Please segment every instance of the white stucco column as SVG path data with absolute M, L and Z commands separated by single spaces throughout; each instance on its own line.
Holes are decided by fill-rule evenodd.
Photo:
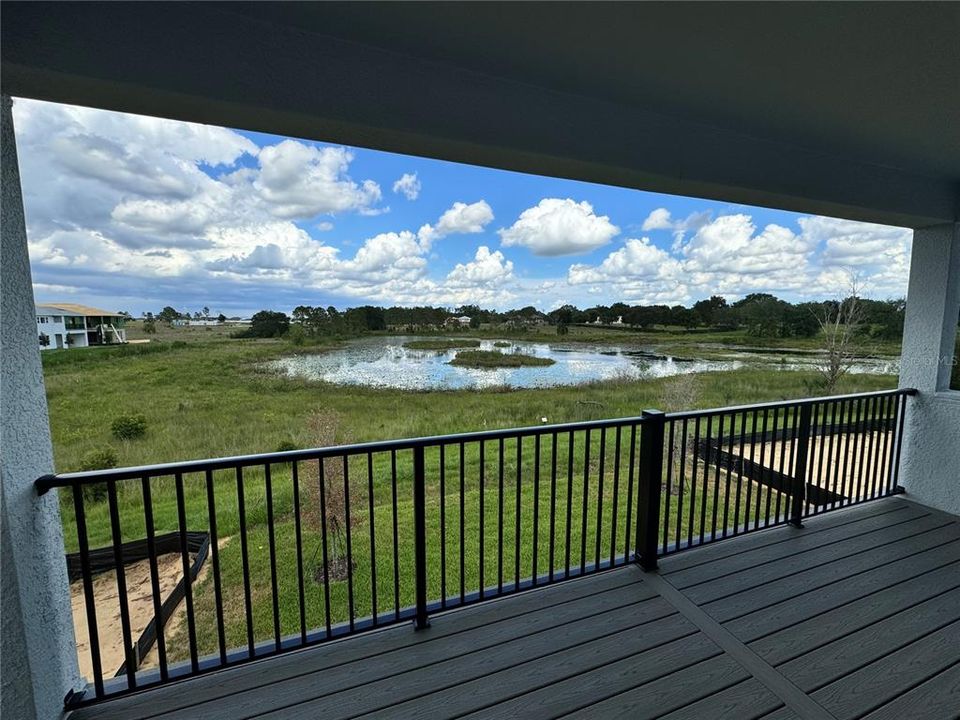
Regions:
M 902 351 L 900 386 L 917 388 L 919 394 L 909 400 L 900 470 L 900 482 L 911 496 L 919 502 L 960 515 L 960 391 L 951 391 L 949 387 L 952 364 L 960 359 L 953 356 L 960 302 L 960 222 L 918 229 L 914 234 Z
M 61 716 L 65 694 L 82 686 L 78 671 L 57 493 L 38 498 L 33 486 L 34 479 L 53 470 L 53 459 L 37 333 L 33 295 L 10 99 L 3 95 L 0 144 L 2 151 L 2 201 L 0 223 L 0 564 L 2 636 L 0 640 L 0 714 L 4 719 L 47 720 Z

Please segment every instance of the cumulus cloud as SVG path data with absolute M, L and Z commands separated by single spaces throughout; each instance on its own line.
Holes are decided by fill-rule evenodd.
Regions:
M 673 229 L 673 224 L 670 211 L 665 208 L 657 208 L 651 212 L 642 224 L 642 231 L 647 232 L 652 230 L 669 229 Z
M 479 246 L 475 254 L 473 261 L 456 265 L 447 276 L 448 286 L 461 288 L 468 287 L 500 285 L 510 279 L 513 273 L 513 263 L 505 259 L 504 255 L 499 251 L 491 252 L 487 246 Z
M 393 184 L 392 188 L 394 193 L 400 194 L 412 201 L 417 199 L 421 189 L 421 183 L 418 178 L 416 173 L 405 173 L 397 180 Z
M 504 246 L 524 246 L 535 254 L 543 256 L 556 256 L 586 253 L 607 244 L 619 232 L 619 228 L 610 221 L 609 217 L 596 215 L 591 204 L 585 201 L 578 203 L 571 199 L 545 198 L 538 205 L 524 210 L 512 226 L 498 231 Z
M 429 249 L 433 242 L 447 236 L 457 234 L 472 234 L 481 233 L 494 217 L 491 207 L 486 201 L 482 200 L 469 204 L 458 201 L 442 214 L 435 226 L 428 224 L 423 225 L 417 233 L 425 249 Z
M 348 169 L 353 157 L 351 151 L 338 147 L 318 147 L 293 140 L 285 140 L 275 145 L 264 147 L 259 154 L 260 171 L 253 185 L 258 194 L 266 201 L 270 213 L 280 218 L 303 218 L 325 213 L 337 213 L 352 210 L 366 210 L 381 199 L 381 190 L 376 182 L 367 179 L 358 184 L 349 178 Z

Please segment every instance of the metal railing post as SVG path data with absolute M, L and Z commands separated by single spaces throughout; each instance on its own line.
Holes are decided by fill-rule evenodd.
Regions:
M 791 492 L 791 511 L 789 523 L 797 528 L 802 527 L 802 521 L 803 513 L 806 502 L 806 481 L 809 447 L 811 432 L 811 424 L 812 404 L 804 404 L 800 409 L 798 436 L 798 445 Z
M 644 571 L 652 571 L 657 569 L 657 562 L 663 464 L 665 417 L 663 412 L 656 410 L 644 410 L 642 414 L 640 451 L 638 474 L 638 501 L 636 547 L 636 560 Z
M 418 630 L 429 627 L 429 622 L 427 610 L 427 563 L 426 540 L 426 516 L 425 467 L 424 446 L 417 446 L 413 449 L 414 467 L 414 503 L 415 559 L 415 585 L 416 603 L 415 626 Z

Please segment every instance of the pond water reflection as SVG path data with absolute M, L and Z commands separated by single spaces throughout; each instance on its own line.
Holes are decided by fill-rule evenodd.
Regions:
M 816 361 L 815 357 L 731 351 L 716 359 L 681 358 L 655 354 L 652 350 L 612 345 L 587 345 L 560 342 L 554 343 L 508 341 L 482 340 L 479 348 L 507 353 L 516 352 L 555 360 L 554 365 L 539 367 L 489 368 L 477 369 L 449 365 L 458 350 L 415 350 L 404 347 L 404 343 L 423 338 L 395 336 L 368 338 L 352 341 L 330 352 L 290 356 L 267 363 L 267 367 L 285 376 L 337 384 L 414 390 L 477 389 L 496 387 L 529 388 L 571 385 L 618 379 L 633 380 L 659 378 L 688 373 L 739 369 L 751 365 L 783 370 L 812 369 Z M 896 361 L 870 359 L 858 364 L 851 372 L 896 373 Z

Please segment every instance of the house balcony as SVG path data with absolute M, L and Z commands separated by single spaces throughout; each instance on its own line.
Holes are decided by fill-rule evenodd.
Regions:
M 960 518 L 903 499 L 897 479 L 905 412 L 912 390 L 899 390 L 835 397 L 577 423 L 385 442 L 54 476 L 36 482 L 41 494 L 58 488 L 64 510 L 80 657 L 91 684 L 66 699 L 72 718 L 224 717 L 552 717 L 902 717 L 952 717 L 960 657 Z
M 811 518 L 802 529 L 780 526 L 662 558 L 659 573 L 647 573 L 631 564 L 481 604 L 432 615 L 430 628 L 418 631 L 404 624 L 258 661 L 74 711 L 71 720 L 163 718 L 311 718 L 386 717 L 419 718 L 731 718 L 813 718 L 954 718 L 960 705 L 960 519 L 894 496 Z

